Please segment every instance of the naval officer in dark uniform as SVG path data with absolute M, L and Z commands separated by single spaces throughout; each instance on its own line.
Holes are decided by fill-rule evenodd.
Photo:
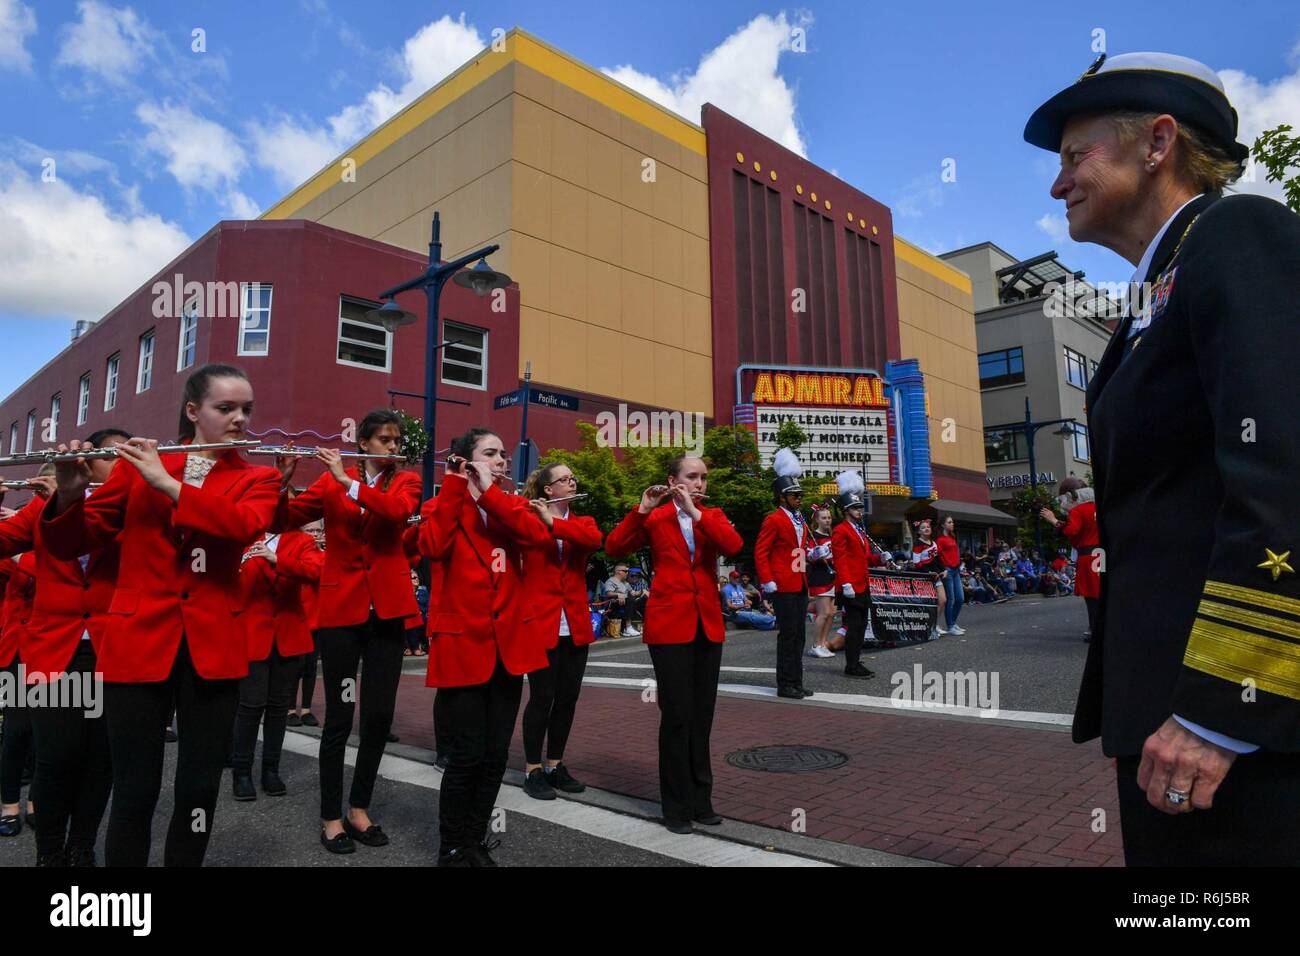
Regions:
M 1164 54 L 1136 53 L 1102 59 L 1033 114 L 1023 134 L 1028 142 L 1060 154 L 1061 170 L 1050 193 L 1064 204 L 1072 239 L 1104 245 L 1137 266 L 1133 281 L 1144 284 L 1110 342 L 1086 394 L 1102 558 L 1098 627 L 1089 650 L 1074 722 L 1078 743 L 1101 736 L 1104 753 L 1116 758 L 1125 855 L 1129 865 L 1300 864 L 1300 574 L 1300 513 L 1293 484 L 1300 471 L 1300 421 L 1295 384 L 1300 373 L 1300 217 L 1270 198 L 1221 194 L 1240 174 L 1249 151 L 1236 141 L 1238 120 L 1214 71 L 1192 59 Z

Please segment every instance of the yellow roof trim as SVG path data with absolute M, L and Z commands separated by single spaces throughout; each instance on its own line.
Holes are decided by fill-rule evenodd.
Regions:
M 358 168 L 512 62 L 520 62 L 701 155 L 706 155 L 704 130 L 596 70 L 516 27 L 505 36 L 505 50 L 499 53 L 487 48 L 332 161 L 260 216 L 263 220 L 292 218 L 305 206 L 340 181 L 340 162 L 345 158 L 354 159 Z
M 971 277 L 895 234 L 894 238 L 895 254 L 897 258 L 919 268 L 944 282 L 957 288 L 968 294 L 972 293 Z

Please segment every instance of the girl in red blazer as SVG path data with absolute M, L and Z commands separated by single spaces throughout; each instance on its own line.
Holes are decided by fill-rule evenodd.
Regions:
M 317 455 L 328 471 L 296 498 L 282 497 L 276 528 L 296 528 L 323 517 L 327 543 L 318 594 L 319 651 L 324 675 L 326 714 L 320 748 L 321 844 L 332 853 L 353 853 L 357 842 L 373 847 L 388 845 L 389 838 L 367 813 L 392 722 L 403 657 L 405 619 L 420 613 L 410 583 L 408 561 L 401 542 L 409 518 L 419 507 L 422 480 L 411 471 L 398 471 L 396 463 L 363 459 L 358 469 L 346 469 L 338 451 L 322 448 Z M 401 417 L 392 409 L 376 409 L 365 416 L 357 430 L 359 452 L 393 456 L 401 452 Z M 342 811 L 344 752 L 354 719 L 358 666 L 362 667 L 360 737 L 346 819 Z M 281 469 L 286 486 L 297 459 L 290 459 Z
M 302 665 L 302 656 L 313 648 L 313 638 L 301 596 L 303 586 L 319 579 L 325 557 L 308 534 L 298 531 L 269 535 L 247 551 L 241 570 L 241 587 L 244 600 L 243 620 L 248 643 L 249 675 L 241 681 L 232 748 L 232 784 L 234 799 L 242 801 L 257 799 L 251 772 L 258 727 L 264 720 L 261 783 L 264 794 L 283 797 L 287 790 L 278 772 L 289 706 Z
M 569 502 L 548 503 L 549 499 L 575 495 L 578 483 L 568 465 L 557 463 L 540 468 L 529 477 L 522 494 L 550 532 L 546 541 L 523 551 L 523 572 L 528 594 L 521 629 L 534 632 L 546 648 L 549 666 L 528 674 L 530 696 L 522 719 L 526 769 L 525 794 L 538 799 L 554 799 L 556 788 L 571 793 L 581 793 L 586 787 L 570 775 L 563 762 L 565 745 L 572 726 L 590 644 L 594 641 L 586 590 L 586 561 L 602 544 L 603 536 L 593 517 L 570 514 Z M 542 751 L 544 739 L 548 748 L 543 770 Z
M 208 842 L 237 703 L 238 681 L 249 672 L 246 640 L 236 611 L 240 607 L 239 570 L 243 549 L 271 525 L 277 500 L 278 477 L 273 469 L 247 464 L 235 450 L 158 454 L 156 441 L 136 438 L 117 446 L 119 461 L 102 487 L 87 499 L 85 492 L 91 473 L 85 460 L 57 465 L 58 492 L 41 517 L 41 534 L 53 556 L 72 561 L 116 539 L 121 549 L 118 576 L 98 656 L 113 768 L 113 795 L 105 847 L 106 863 L 111 866 L 144 866 L 148 863 L 153 815 L 161 785 L 168 711 L 174 699 L 181 729 L 174 785 L 174 807 L 164 852 L 165 866 L 201 865 Z M 179 428 L 181 441 L 206 444 L 244 439 L 253 404 L 253 390 L 242 370 L 229 366 L 208 364 L 191 375 L 184 387 Z
M 301 656 L 299 678 L 290 697 L 291 706 L 286 722 L 287 726 L 318 726 L 319 722 L 310 709 L 316 683 L 319 657 L 318 645 L 319 637 L 319 577 L 301 584 L 300 593 L 303 610 L 312 638 L 312 649 Z M 302 530 L 308 534 L 317 550 L 324 554 L 325 536 L 323 519 L 305 524 Z M 295 710 L 292 705 L 296 700 L 300 706 Z
M 664 826 L 676 833 L 691 832 L 691 821 L 709 825 L 722 823 L 711 804 L 712 779 L 709 747 L 725 629 L 716 582 L 718 555 L 732 556 L 742 550 L 743 540 L 720 509 L 699 506 L 695 499 L 707 490 L 707 465 L 696 456 L 681 456 L 670 462 L 667 486 L 655 485 L 644 492 L 640 503 L 606 539 L 606 552 L 616 560 L 649 545 L 655 574 L 646 608 L 644 636 L 655 670 L 661 722 L 659 733 L 659 766 Z
M 21 662 L 19 647 L 29 621 L 35 590 L 35 556 L 28 553 L 0 560 L 4 585 L 3 620 L 0 626 L 0 668 L 16 686 Z M 0 752 L 0 837 L 18 836 L 22 830 L 21 788 L 23 772 L 32 751 L 33 738 L 30 707 L 6 707 L 2 748 Z M 29 822 L 33 822 L 33 802 L 30 789 L 27 810 Z M 19 517 L 20 511 L 5 519 L 5 523 Z
M 436 733 L 449 760 L 442 780 L 439 804 L 440 848 L 438 866 L 495 866 L 485 842 L 490 817 L 506 766 L 521 695 L 523 674 L 547 667 L 548 660 L 541 631 L 520 627 L 522 593 L 520 573 L 521 549 L 554 543 L 544 523 L 522 498 L 504 493 L 496 484 L 507 475 L 508 463 L 501 438 L 487 429 L 474 428 L 453 441 L 440 494 L 424 503 L 419 533 L 419 551 L 442 567 L 431 576 L 439 589 L 430 596 L 429 625 L 428 686 L 439 688 L 435 701 Z
M 23 636 L 21 653 L 28 683 L 57 681 L 67 673 L 83 684 L 94 674 L 117 576 L 118 548 L 115 541 L 76 560 L 62 560 L 52 556 L 42 541 L 40 518 L 46 500 L 57 490 L 51 464 L 44 491 L 11 520 L 0 523 L 0 555 L 31 548 L 36 562 L 36 594 L 29 627 Z M 107 728 L 97 701 L 71 698 L 64 707 L 58 701 L 30 711 L 37 763 L 31 798 L 43 807 L 36 824 L 37 866 L 95 866 L 94 848 L 112 784 Z M 121 430 L 107 429 L 92 434 L 86 442 L 96 448 L 109 446 L 132 437 Z M 93 480 L 106 481 L 116 464 L 112 459 L 89 462 Z

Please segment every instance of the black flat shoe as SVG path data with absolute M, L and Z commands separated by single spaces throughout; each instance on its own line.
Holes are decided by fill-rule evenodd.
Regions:
M 694 822 L 700 824 L 710 826 L 717 826 L 723 824 L 723 818 L 714 812 L 699 815 L 694 818 Z
M 321 844 L 330 852 L 336 854 L 350 854 L 355 852 L 356 845 L 346 831 L 339 834 L 332 838 L 327 838 L 323 829 L 320 835 Z
M 22 819 L 20 815 L 5 815 L 0 817 L 0 837 L 11 837 L 19 835 L 22 831 L 23 825 Z
M 547 776 L 541 768 L 536 768 L 527 774 L 523 787 L 524 792 L 532 798 L 542 800 L 556 800 L 556 793 Z
M 301 715 L 301 725 L 308 726 L 314 727 L 319 726 L 319 721 L 311 712 Z
M 355 841 L 369 847 L 379 847 L 388 845 L 389 839 L 378 824 L 373 824 L 367 829 L 363 831 L 356 827 L 345 816 L 343 823 L 345 833 Z
M 779 698 L 794 699 L 803 699 L 804 695 L 800 690 L 793 688 L 778 688 L 777 695 Z
M 302 716 L 296 713 L 289 713 L 286 717 L 286 727 L 294 727 L 301 726 L 303 722 Z
M 256 800 L 257 795 L 250 772 L 237 771 L 232 772 L 232 795 L 235 800 L 243 802 Z
M 859 663 L 845 668 L 844 673 L 846 677 L 865 679 L 875 677 L 874 672 Z
M 671 821 L 666 819 L 662 821 L 666 829 L 673 833 L 684 835 L 694 833 L 693 828 L 689 822 L 679 821 Z
M 283 796 L 287 793 L 287 789 L 277 770 L 264 768 L 261 777 L 261 786 L 262 790 L 266 795 L 277 797 Z

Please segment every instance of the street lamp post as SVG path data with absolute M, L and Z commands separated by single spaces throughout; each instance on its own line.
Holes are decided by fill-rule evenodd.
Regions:
M 508 275 L 491 270 L 486 261 L 486 256 L 499 250 L 499 244 L 492 244 L 447 263 L 441 262 L 440 216 L 436 210 L 433 215 L 428 267 L 422 275 L 385 291 L 379 296 L 386 301 L 383 307 L 368 311 L 367 318 L 380 324 L 391 333 L 401 326 L 418 321 L 418 316 L 399 307 L 393 299 L 397 294 L 420 287 L 426 294 L 427 342 L 425 360 L 424 424 L 428 439 L 428 446 L 422 462 L 422 497 L 427 500 L 433 493 L 434 463 L 436 447 L 437 354 L 447 343 L 439 341 L 438 309 L 442 290 L 448 278 L 482 296 L 511 283 Z M 464 268 L 476 259 L 480 261 L 471 269 Z
M 1057 419 L 1039 422 L 1033 422 L 1030 407 L 1030 399 L 1025 397 L 1025 421 L 1022 427 L 1025 432 L 1028 450 L 1028 461 L 1030 473 L 1031 498 L 1036 499 L 1037 480 L 1036 461 L 1034 446 L 1036 433 L 1039 429 L 1053 425 L 1061 425 L 1054 434 L 1064 437 L 1074 435 L 1073 426 L 1078 422 L 1073 418 Z M 1041 541 L 1041 529 L 1037 512 L 1034 512 L 1033 520 L 1035 548 L 1041 556 L 1042 552 Z

